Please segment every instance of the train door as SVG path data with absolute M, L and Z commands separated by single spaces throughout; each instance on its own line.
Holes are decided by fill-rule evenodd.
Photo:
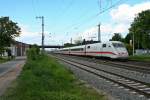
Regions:
M 91 46 L 90 45 L 86 45 L 86 56 L 90 56 L 90 50 Z
M 86 55 L 86 43 L 85 46 L 83 50 L 84 54 L 85 57 Z
M 103 52 L 102 48 L 102 44 L 101 43 L 99 44 L 97 49 L 99 53 L 98 56 L 100 56 L 101 58 L 102 54 L 102 50 Z
M 102 57 L 106 57 L 107 46 L 105 42 L 103 45 L 102 43 L 102 48 L 101 55 Z
M 112 55 L 112 48 L 110 44 L 108 42 L 107 44 L 105 43 L 103 44 L 102 45 L 102 56 L 105 57 L 110 57 L 111 59 Z

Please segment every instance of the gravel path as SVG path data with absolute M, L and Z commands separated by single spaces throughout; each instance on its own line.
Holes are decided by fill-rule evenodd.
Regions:
M 12 81 L 16 79 L 16 78 L 19 74 L 20 73 L 25 62 L 25 57 L 17 57 L 16 60 L 7 62 L 2 64 L 0 64 L 0 97 L 10 85 Z

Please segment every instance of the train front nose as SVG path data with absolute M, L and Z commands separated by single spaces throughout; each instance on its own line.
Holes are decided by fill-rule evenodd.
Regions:
M 128 57 L 128 53 L 126 49 L 124 48 L 118 48 L 117 50 L 119 58 L 127 58 Z
M 119 54 L 118 52 L 119 56 L 128 56 L 128 53 L 126 52 L 119 52 Z

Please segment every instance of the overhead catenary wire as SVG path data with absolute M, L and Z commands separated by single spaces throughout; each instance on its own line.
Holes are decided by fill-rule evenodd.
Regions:
M 98 1 L 99 10 L 101 11 L 101 6 L 102 8 L 101 2 L 103 1 L 99 0 Z
M 67 5 L 66 7 L 61 16 L 62 16 L 66 13 L 68 12 L 66 11 L 70 11 L 69 10 L 72 6 L 74 4 L 74 0 L 71 0 L 69 4 L 68 3 L 68 7 Z
M 85 22 L 78 24 L 76 25 L 78 26 L 74 25 L 73 26 L 68 29 L 72 29 L 70 28 L 78 29 L 82 27 L 80 26 L 84 26 L 85 23 L 87 26 L 87 23 L 90 23 L 88 22 L 93 20 L 103 13 L 116 6 L 122 2 L 124 0 L 120 0 L 118 1 L 109 7 L 105 9 L 101 10 L 100 11 L 100 12 L 95 15 L 94 15 L 89 18 L 83 21 Z
M 88 22 L 93 20 L 101 14 L 107 11 L 121 3 L 121 2 L 125 0 L 118 0 L 117 2 L 113 4 L 109 7 L 100 11 L 100 12 L 94 15 L 93 15 L 87 19 L 81 22 L 75 23 L 71 25 L 70 26 L 65 28 L 66 29 L 71 29 L 69 30 L 76 28 L 77 29 L 82 25 L 83 26 L 85 24 L 90 23 Z
M 39 7 L 36 7 L 37 3 L 37 0 L 36 1 L 35 3 L 35 0 L 31 0 L 32 8 L 35 14 L 36 17 L 39 13 L 39 10 L 37 8 Z
M 74 0 L 71 0 L 68 5 L 63 9 L 65 10 L 62 10 L 60 14 L 56 15 L 58 16 L 61 16 L 61 18 L 65 16 L 66 14 L 71 8 L 74 3 Z M 58 24 L 53 24 L 53 26 L 57 25 Z M 63 0 L 63 2 L 64 2 L 64 1 Z M 58 18 L 58 20 L 59 20 L 59 19 Z
M 121 3 L 121 1 L 123 1 L 123 0 L 119 0 L 119 1 L 112 5 L 113 5 L 103 10 L 102 10 L 97 14 L 88 19 L 89 22 L 89 20 L 91 21 L 94 20 L 94 18 L 98 17 L 101 14 L 111 9 L 112 8 L 116 6 Z M 85 24 L 85 23 L 87 23 L 87 20 L 84 21 L 84 22 L 78 25 L 78 27 Z M 91 19 L 91 20 L 90 19 Z

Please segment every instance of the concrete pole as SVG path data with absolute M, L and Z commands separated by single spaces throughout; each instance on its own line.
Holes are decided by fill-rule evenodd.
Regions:
M 133 52 L 132 50 L 133 54 L 133 57 L 135 55 L 134 53 L 135 49 L 134 51 L 135 47 L 134 38 L 134 34 L 135 30 L 134 29 L 133 36 Z
M 44 51 L 44 16 L 42 16 L 42 51 Z
M 101 42 L 101 32 L 100 28 L 101 24 L 99 22 L 98 27 L 98 41 Z
M 39 19 L 37 18 L 42 19 L 42 44 L 41 42 L 42 46 L 42 53 L 44 50 L 44 16 L 40 16 L 35 18 Z

